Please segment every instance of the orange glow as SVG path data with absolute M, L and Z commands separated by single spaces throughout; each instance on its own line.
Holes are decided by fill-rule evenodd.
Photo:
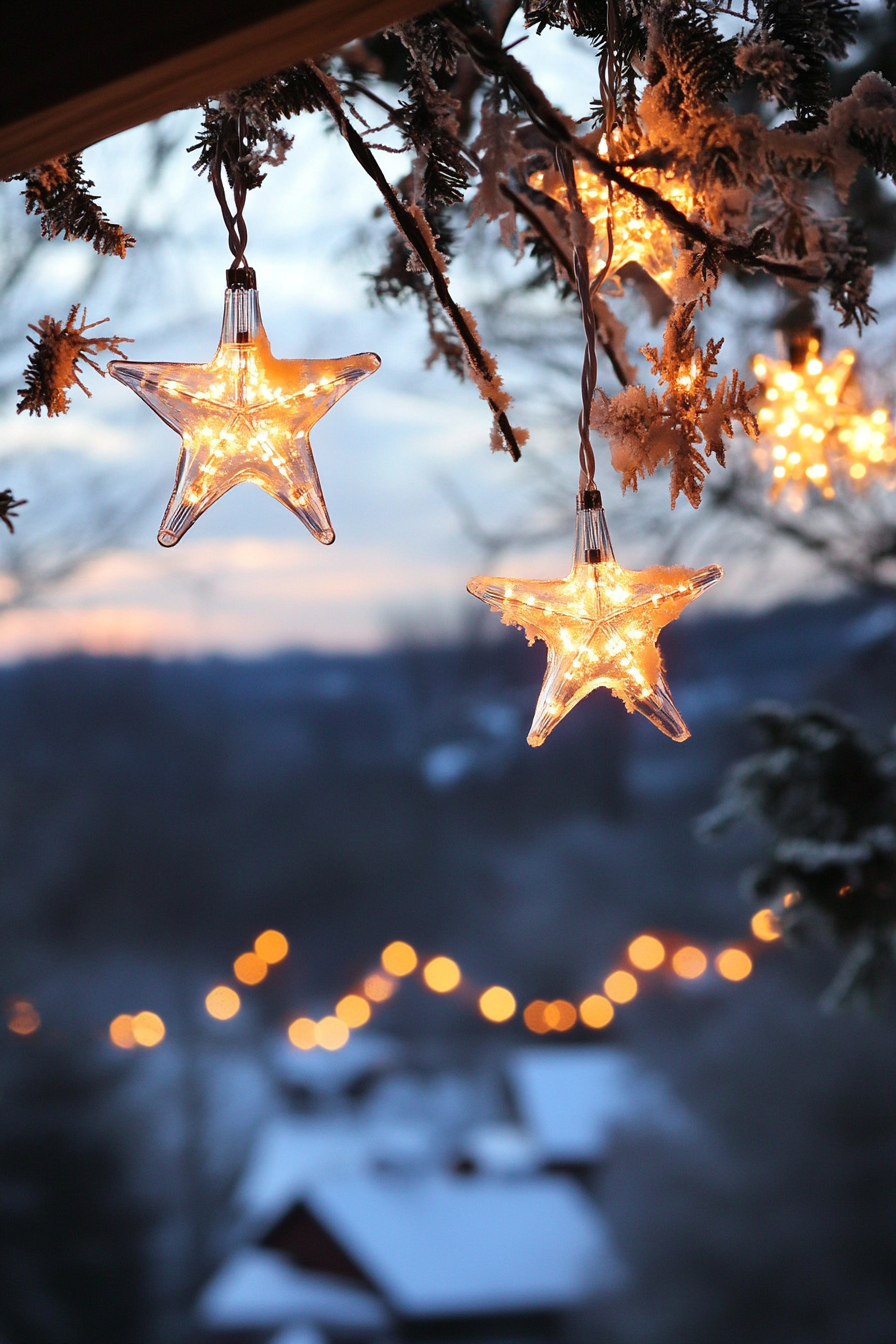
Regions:
M 113 1044 L 121 1049 L 133 1049 L 136 1043 L 133 1031 L 133 1017 L 128 1014 L 119 1014 L 111 1023 L 109 1027 L 109 1035 Z
M 797 891 L 793 891 L 785 894 L 783 898 L 783 904 L 785 908 L 791 908 L 801 900 L 801 894 Z
M 771 909 L 765 908 L 755 913 L 751 920 L 751 928 L 755 937 L 762 941 L 770 942 L 782 937 L 782 931 L 780 921 Z
M 639 970 L 648 971 L 655 969 L 663 963 L 666 954 L 664 946 L 660 940 L 650 935 L 641 935 L 628 946 L 628 956 L 631 963 Z
M 746 952 L 739 948 L 729 948 L 722 951 L 716 958 L 715 963 L 718 973 L 724 978 L 730 981 L 741 981 L 749 976 L 753 968 L 753 961 Z
M 545 1012 L 549 1006 L 547 1002 L 542 1000 L 535 1000 L 528 1005 L 524 1011 L 523 1016 L 524 1023 L 529 1030 L 537 1034 L 544 1034 L 551 1030 L 545 1019 Z
M 428 987 L 435 992 L 442 994 L 451 992 L 460 984 L 461 974 L 458 964 L 451 958 L 444 956 L 438 956 L 429 961 L 424 967 L 423 976 Z
M 371 1009 L 366 999 L 356 994 L 350 994 L 343 997 L 336 1006 L 335 1012 L 338 1019 L 350 1028 L 358 1028 L 364 1025 L 369 1021 L 371 1014 Z
M 315 1044 L 328 1051 L 336 1051 L 342 1048 L 349 1040 L 349 1030 L 346 1024 L 337 1017 L 333 1016 L 326 1016 L 315 1024 L 314 1031 Z
M 572 1003 L 562 1000 L 558 1000 L 547 1004 L 543 1011 L 543 1019 L 545 1024 L 549 1029 L 561 1032 L 565 1032 L 573 1027 L 577 1020 L 577 1011 Z
M 479 1007 L 483 1017 L 492 1022 L 499 1023 L 507 1021 L 515 1015 L 517 1005 L 514 995 L 506 988 L 499 986 L 492 986 L 483 992 L 479 998 Z
M 304 1051 L 312 1050 L 316 1044 L 315 1028 L 316 1024 L 311 1018 L 301 1017 L 293 1021 L 288 1028 L 288 1036 L 291 1043 L 297 1048 Z
M 418 964 L 418 958 L 416 952 L 408 943 L 401 941 L 394 941 L 385 948 L 381 956 L 382 967 L 392 976 L 403 977 L 412 973 Z
M 699 948 L 692 946 L 685 946 L 677 950 L 672 959 L 672 966 L 675 973 L 680 977 L 686 979 L 696 979 L 703 975 L 707 967 L 707 959 L 705 955 Z
M 624 970 L 617 970 L 609 975 L 605 981 L 603 986 L 606 996 L 614 1002 L 620 1004 L 630 1002 L 638 993 L 638 983 L 634 975 Z
M 31 1002 L 22 1000 L 11 1003 L 7 1019 L 8 1029 L 15 1034 L 25 1036 L 32 1034 L 40 1027 L 41 1019 L 39 1014 Z
M 206 1010 L 212 1017 L 222 1021 L 232 1018 L 239 1012 L 241 1004 L 239 995 L 230 986 L 220 985 L 211 990 L 205 1000 Z
M 368 976 L 364 982 L 364 993 L 369 1000 L 376 1003 L 384 1002 L 392 996 L 395 990 L 395 982 L 388 977 L 375 973 Z
M 289 947 L 288 941 L 282 933 L 271 929 L 263 932 L 255 939 L 254 946 L 255 954 L 268 965 L 274 965 L 284 960 L 288 953 Z
M 254 952 L 246 952 L 236 959 L 233 966 L 235 977 L 242 983 L 248 985 L 255 985 L 263 981 L 268 972 L 268 967 L 266 962 Z
M 155 1013 L 148 1011 L 141 1011 L 132 1018 L 131 1027 L 134 1042 L 142 1047 L 151 1048 L 159 1044 L 165 1037 L 165 1027 L 161 1018 Z
M 614 1008 L 607 998 L 599 994 L 591 994 L 580 1004 L 579 1013 L 582 1022 L 587 1026 L 594 1029 L 600 1029 L 607 1026 L 612 1020 L 614 1016 Z

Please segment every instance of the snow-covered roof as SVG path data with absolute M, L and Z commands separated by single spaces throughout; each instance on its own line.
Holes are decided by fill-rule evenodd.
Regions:
M 593 1162 L 606 1152 L 612 1130 L 620 1124 L 635 1123 L 665 1128 L 682 1123 L 682 1108 L 660 1079 L 649 1074 L 625 1051 L 601 1045 L 527 1046 L 512 1052 L 507 1061 L 507 1072 L 520 1117 L 535 1141 L 545 1162 Z
M 529 1175 L 539 1168 L 541 1156 L 538 1146 L 529 1132 L 521 1126 L 502 1122 L 489 1122 L 473 1126 L 462 1137 L 458 1146 L 458 1155 L 469 1160 L 476 1171 L 493 1176 L 515 1176 Z
M 287 1325 L 280 1330 L 270 1339 L 269 1344 L 327 1344 L 327 1337 L 320 1328 L 306 1322 Z
M 378 1289 L 395 1313 L 405 1318 L 419 1318 L 567 1309 L 618 1285 L 624 1273 L 599 1212 L 575 1183 L 561 1176 L 543 1175 L 516 1181 L 432 1172 L 412 1174 L 363 1173 L 315 1184 L 304 1201 L 308 1209 Z
M 361 1287 L 330 1275 L 297 1269 L 278 1252 L 259 1248 L 242 1248 L 226 1260 L 202 1292 L 197 1303 L 197 1315 L 206 1327 L 225 1330 L 269 1328 L 293 1323 L 314 1325 L 345 1331 L 374 1331 L 383 1329 L 389 1322 L 388 1314 L 379 1298 Z
M 301 1086 L 315 1093 L 335 1093 L 343 1091 L 359 1078 L 392 1067 L 400 1061 L 403 1052 L 400 1043 L 388 1036 L 367 1031 L 354 1034 L 342 1049 L 331 1052 L 319 1049 L 304 1051 L 297 1049 L 287 1039 L 279 1038 L 272 1048 L 271 1059 L 276 1073 L 285 1083 Z

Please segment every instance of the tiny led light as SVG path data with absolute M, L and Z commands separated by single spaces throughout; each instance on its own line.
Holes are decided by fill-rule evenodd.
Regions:
M 560 1032 L 564 1032 L 572 1028 L 577 1020 L 577 1010 L 573 1004 L 564 1000 L 557 1000 L 545 1005 L 543 1012 L 543 1019 L 547 1028 Z
M 600 1029 L 607 1026 L 612 1020 L 614 1016 L 614 1009 L 612 1004 L 605 996 L 598 994 L 592 994 L 582 1001 L 579 1007 L 579 1015 L 582 1022 L 587 1026 L 594 1029 Z
M 461 979 L 461 973 L 458 964 L 451 958 L 444 956 L 437 956 L 429 961 L 425 966 L 423 972 L 424 981 L 429 988 L 437 993 L 449 993 L 457 987 Z
M 131 1023 L 131 1029 L 134 1041 L 137 1045 L 148 1048 L 156 1047 L 165 1037 L 165 1026 L 160 1016 L 150 1011 L 141 1011 L 134 1016 Z
M 529 1030 L 537 1034 L 544 1034 L 552 1030 L 545 1019 L 545 1012 L 549 1006 L 547 1002 L 542 1000 L 534 1000 L 526 1007 L 523 1014 L 524 1023 Z
M 620 1004 L 630 1002 L 638 993 L 638 983 L 634 975 L 624 970 L 617 970 L 609 975 L 604 982 L 604 991 L 607 997 L 614 1002 Z
M 705 955 L 699 948 L 688 945 L 678 949 L 672 959 L 672 967 L 676 975 L 684 979 L 696 979 L 703 975 L 707 967 L 707 959 Z
M 716 968 L 720 976 L 730 981 L 741 981 L 749 976 L 753 968 L 753 961 L 746 952 L 739 948 L 726 948 L 715 959 Z
M 22 1036 L 32 1035 L 41 1025 L 40 1015 L 32 1003 L 26 1000 L 18 1000 L 11 1003 L 7 1017 L 7 1027 L 12 1033 Z
M 515 1015 L 517 1005 L 515 997 L 509 989 L 495 985 L 485 990 L 479 997 L 479 1008 L 483 1017 L 492 1022 L 499 1023 L 507 1021 Z
M 233 966 L 235 977 L 242 983 L 250 986 L 258 984 L 267 976 L 268 970 L 267 962 L 254 952 L 246 952 L 237 957 Z
M 294 1020 L 288 1027 L 288 1037 L 291 1043 L 298 1049 L 305 1051 L 314 1050 L 316 1043 L 315 1029 L 316 1025 L 314 1021 L 307 1017 L 301 1017 Z
M 227 1020 L 233 1017 L 239 1012 L 241 1004 L 240 998 L 236 991 L 225 985 L 221 985 L 212 989 L 205 998 L 206 1011 L 214 1018 L 218 1020 Z
M 773 941 L 781 937 L 782 933 L 780 921 L 771 909 L 763 908 L 756 912 L 751 919 L 751 928 L 753 933 L 759 940 L 768 942 Z
M 628 948 L 628 956 L 631 963 L 639 970 L 648 971 L 655 969 L 663 963 L 666 954 L 664 945 L 660 940 L 650 935 L 642 935 L 632 941 Z
M 348 1028 L 355 1029 L 365 1025 L 371 1017 L 371 1010 L 369 1004 L 365 998 L 356 994 L 350 994 L 343 997 L 336 1006 L 335 1013 L 338 1019 L 345 1024 Z
M 335 1016 L 326 1016 L 316 1023 L 314 1029 L 315 1044 L 328 1051 L 336 1051 L 342 1048 L 349 1040 L 349 1029 L 345 1023 Z
M 289 945 L 285 936 L 278 931 L 270 929 L 260 934 L 254 941 L 254 952 L 262 961 L 269 965 L 274 965 L 285 959 L 289 950 Z
M 136 1043 L 133 1031 L 133 1017 L 128 1014 L 119 1014 L 109 1025 L 109 1036 L 112 1043 L 120 1049 L 133 1049 Z
M 375 973 L 366 977 L 363 987 L 365 996 L 372 1002 L 378 1003 L 387 1001 L 395 991 L 395 982 L 389 977 Z
M 402 977 L 412 974 L 418 963 L 418 957 L 413 947 L 405 942 L 399 940 L 391 943 L 384 949 L 381 955 L 382 966 L 391 976 Z

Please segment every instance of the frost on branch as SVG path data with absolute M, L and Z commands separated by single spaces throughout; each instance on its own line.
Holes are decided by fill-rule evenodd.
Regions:
M 650 346 L 641 348 L 663 390 L 660 394 L 634 384 L 610 399 L 599 388 L 592 409 L 592 427 L 609 440 L 612 464 L 622 477 L 622 489 L 637 489 L 638 482 L 662 466 L 669 466 L 672 507 L 682 493 L 694 508 L 698 507 L 711 456 L 724 466 L 726 449 L 737 422 L 752 439 L 758 437 L 758 426 L 750 404 L 759 389 L 747 389 L 736 370 L 714 387 L 710 384 L 717 376 L 715 366 L 723 341 L 708 340 L 704 350 L 697 345 L 693 319 L 696 301 L 676 306 L 666 327 L 662 351 Z
M 125 358 L 119 346 L 130 339 L 113 336 L 90 336 L 85 334 L 110 319 L 105 319 L 91 324 L 87 323 L 85 309 L 80 325 L 76 325 L 79 305 L 72 306 L 65 324 L 47 315 L 37 325 L 31 324 L 30 328 L 40 339 L 27 338 L 34 348 L 25 371 L 25 387 L 17 390 L 21 399 L 17 406 L 18 413 L 25 411 L 39 416 L 44 408 L 49 416 L 65 414 L 71 405 L 67 392 L 75 383 L 89 397 L 91 393 L 81 380 L 79 365 L 82 361 L 104 376 L 104 371 L 92 356 L 107 352 Z
M 62 235 L 67 241 L 78 239 L 90 242 L 99 255 L 125 257 L 127 250 L 136 244 L 134 237 L 107 219 L 96 197 L 90 193 L 94 183 L 84 175 L 83 164 L 79 154 L 69 154 L 40 165 L 11 179 L 25 182 L 26 213 L 40 215 L 41 233 L 48 239 Z
M 516 222 L 516 210 L 510 199 L 501 188 L 509 182 L 514 170 L 521 171 L 523 154 L 515 133 L 520 125 L 519 117 L 511 111 L 502 111 L 499 96 L 494 91 L 484 99 L 481 111 L 480 131 L 472 146 L 472 152 L 477 155 L 480 171 L 480 182 L 470 204 L 468 224 L 482 216 L 491 221 L 499 221 L 501 242 L 508 249 L 520 250 L 520 243 Z

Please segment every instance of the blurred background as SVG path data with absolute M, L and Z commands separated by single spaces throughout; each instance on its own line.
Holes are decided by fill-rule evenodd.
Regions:
M 739 881 L 757 836 L 699 842 L 693 822 L 715 799 L 725 768 L 754 745 L 744 712 L 757 700 L 824 701 L 856 717 L 878 743 L 896 721 L 896 602 L 891 554 L 870 549 L 851 504 L 831 506 L 831 547 L 718 501 L 670 515 L 664 480 L 621 500 L 604 464 L 607 513 L 621 563 L 723 563 L 727 578 L 662 637 L 671 687 L 694 737 L 677 746 L 604 693 L 587 699 L 536 753 L 524 741 L 545 658 L 464 592 L 471 573 L 565 574 L 571 545 L 579 334 L 574 308 L 537 289 L 478 227 L 452 274 L 457 299 L 476 312 L 532 439 L 519 464 L 488 450 L 488 416 L 471 386 L 422 367 L 427 338 L 418 313 L 371 304 L 367 275 L 379 266 L 388 227 L 341 141 L 312 116 L 299 121 L 290 157 L 248 201 L 249 253 L 273 350 L 280 357 L 379 352 L 384 366 L 314 429 L 314 449 L 338 542 L 322 549 L 262 491 L 237 487 L 169 554 L 154 539 L 173 477 L 178 442 L 123 386 L 93 376 L 64 419 L 16 417 L 27 324 L 85 299 L 90 320 L 107 315 L 134 359 L 208 360 L 217 344 L 227 255 L 215 197 L 187 158 L 199 113 L 186 110 L 90 149 L 84 159 L 108 213 L 139 239 L 125 263 L 40 235 L 12 184 L 2 185 L 0 483 L 29 501 L 3 550 L 0 577 L 0 985 L 7 1025 L 0 1043 L 0 1341 L 4 1344 L 255 1344 L 387 1339 L 601 1340 L 653 1344 L 889 1344 L 896 1334 L 896 1024 L 891 1006 L 830 1016 L 817 1003 L 837 964 L 834 950 L 757 937 Z M 858 345 L 865 388 L 889 402 L 896 314 L 892 185 L 871 182 L 862 207 L 875 223 L 877 321 Z M 724 338 L 728 368 L 775 349 L 781 294 L 724 278 L 700 331 Z M 594 58 L 564 33 L 527 43 L 526 63 L 572 116 L 588 113 Z M 884 74 L 896 43 L 887 10 L 863 9 Z M 567 1012 L 595 995 L 614 999 L 612 1020 L 595 1027 Z M 478 998 L 491 985 L 511 990 L 517 1011 L 491 1021 Z M 627 949 L 645 933 L 662 943 L 663 962 L 645 970 Z M 717 957 L 732 946 L 748 952 L 750 972 L 729 979 Z M 617 301 L 645 341 L 656 335 L 631 297 Z M 365 998 L 373 1017 L 355 1028 L 349 994 Z M 876 527 L 893 526 L 888 501 L 870 501 Z M 413 947 L 416 965 L 394 960 L 396 939 Z M 848 343 L 831 324 L 828 351 Z

